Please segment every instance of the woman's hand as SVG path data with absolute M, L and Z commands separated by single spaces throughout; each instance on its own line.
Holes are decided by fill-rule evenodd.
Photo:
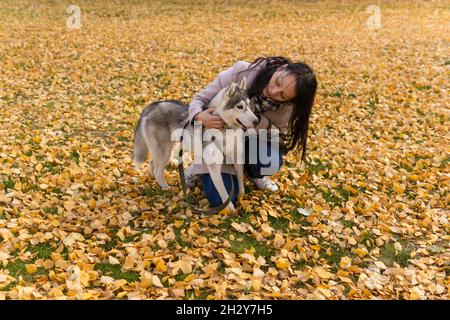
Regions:
M 212 115 L 213 109 L 209 108 L 209 109 L 199 113 L 196 118 L 196 121 L 202 122 L 202 123 L 206 128 L 223 129 L 224 125 L 224 121 L 217 115 Z

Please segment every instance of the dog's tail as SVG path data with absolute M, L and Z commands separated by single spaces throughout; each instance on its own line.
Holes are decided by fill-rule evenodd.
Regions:
M 139 170 L 141 165 L 146 159 L 148 155 L 149 150 L 146 142 L 145 139 L 142 134 L 141 126 L 141 122 L 140 120 L 136 128 L 134 138 L 134 144 L 133 157 L 136 171 L 137 170 Z

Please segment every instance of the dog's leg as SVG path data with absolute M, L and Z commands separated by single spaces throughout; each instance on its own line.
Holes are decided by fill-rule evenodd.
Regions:
M 164 178 L 164 170 L 170 157 L 171 152 L 173 145 L 173 143 L 169 141 L 162 145 L 158 142 L 158 139 L 149 137 L 154 137 L 157 135 L 152 131 L 146 138 L 147 145 L 150 151 L 152 158 L 149 167 L 150 174 L 154 176 L 157 182 L 162 189 L 170 188 Z
M 169 186 L 165 180 L 164 177 L 164 171 L 167 164 L 170 158 L 171 152 L 173 145 L 174 144 L 169 144 L 171 145 L 167 145 L 163 148 L 162 146 L 158 146 L 157 150 L 158 150 L 153 158 L 153 171 L 157 182 L 163 190 L 169 188 Z
M 229 196 L 229 195 L 224 184 L 221 174 L 221 165 L 219 164 L 210 164 L 212 165 L 208 165 L 209 172 L 214 185 L 220 196 L 222 200 L 222 203 L 225 203 Z M 234 206 L 231 200 L 227 207 L 230 211 L 234 211 Z
M 142 125 L 140 128 L 139 132 L 140 136 L 144 142 L 145 146 L 146 154 L 150 153 L 152 159 L 150 159 L 149 164 L 149 170 L 150 176 L 155 177 L 153 165 L 153 159 L 155 151 L 156 146 L 155 141 L 149 138 L 153 135 L 154 128 L 150 127 L 146 127 L 146 121 L 142 121 Z
M 236 171 L 238 183 L 238 189 L 239 191 L 238 196 L 241 197 L 243 196 L 245 192 L 244 179 L 244 174 L 245 152 L 245 141 L 243 136 L 239 132 L 235 135 L 234 146 L 234 156 L 235 154 L 234 163 L 234 167 Z
M 149 162 L 149 172 L 152 177 L 155 177 L 153 165 L 153 160 L 152 158 Z
M 244 166 L 241 164 L 235 164 L 234 167 L 236 171 L 237 176 L 238 184 L 239 191 L 238 196 L 240 196 L 244 195 L 245 191 L 244 182 Z
M 139 122 L 137 127 L 135 131 L 134 140 L 133 156 L 135 165 L 135 169 L 138 170 L 140 169 L 141 165 L 146 159 L 148 155 L 149 151 L 148 144 L 146 140 L 145 125 L 145 120 L 141 119 Z

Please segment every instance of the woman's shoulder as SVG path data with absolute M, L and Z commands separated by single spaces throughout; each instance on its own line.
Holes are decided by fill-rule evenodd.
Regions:
M 234 64 L 232 68 L 233 70 L 233 74 L 232 79 L 234 82 L 238 82 L 245 76 L 247 81 L 247 85 L 249 88 L 251 84 L 256 76 L 256 75 L 260 68 L 260 66 L 256 66 L 255 68 L 250 68 L 253 64 L 249 62 L 244 60 L 239 60 Z
M 233 75 L 237 75 L 242 73 L 248 69 L 251 64 L 250 62 L 242 60 L 238 60 L 233 66 L 232 65 Z
M 251 64 L 250 62 L 244 60 L 240 60 L 236 62 L 234 66 L 238 69 L 240 69 L 244 70 L 248 68 Z
M 236 62 L 233 67 L 234 68 L 238 71 L 246 71 L 244 70 L 251 71 L 258 71 L 263 65 L 261 64 L 255 65 L 253 68 L 253 63 L 244 60 L 240 60 Z M 252 67 L 251 69 L 248 68 Z

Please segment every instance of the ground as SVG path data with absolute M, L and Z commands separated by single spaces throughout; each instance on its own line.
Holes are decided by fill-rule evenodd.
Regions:
M 371 2 L 311 1 L 201 1 L 105 2 L 75 1 L 80 9 L 80 26 L 77 30 L 76 13 L 66 12 L 67 4 L 59 1 L 8 1 L 0 3 L 0 296 L 5 299 L 256 299 L 448 299 L 450 286 L 449 219 L 449 120 L 448 75 L 450 62 L 448 28 L 450 7 L 443 2 L 377 1 L 377 9 L 368 8 Z M 251 184 L 237 214 L 202 217 L 192 212 L 183 199 L 175 166 L 165 174 L 172 190 L 161 191 L 145 168 L 137 172 L 131 163 L 133 131 L 141 110 L 150 102 L 162 99 L 179 99 L 187 103 L 219 73 L 240 60 L 252 61 L 258 56 L 279 55 L 308 63 L 315 71 L 319 85 L 310 123 L 306 162 L 300 162 L 298 153 L 287 156 L 283 167 L 274 179 L 281 189 L 273 194 L 255 190 Z M 189 197 L 189 203 L 202 206 L 206 203 L 198 187 Z

